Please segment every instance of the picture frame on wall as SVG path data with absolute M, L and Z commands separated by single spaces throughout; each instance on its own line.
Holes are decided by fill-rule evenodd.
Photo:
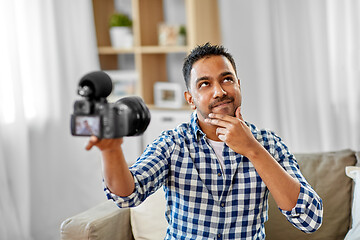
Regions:
M 162 108 L 181 108 L 183 105 L 183 100 L 182 87 L 179 83 L 163 82 L 156 82 L 154 85 L 154 100 L 155 106 Z
M 185 46 L 186 44 L 186 26 L 184 25 L 171 25 L 163 23 L 159 23 L 161 24 L 158 24 L 158 44 L 161 46 Z
M 180 26 L 176 25 L 169 25 L 164 23 L 160 23 L 158 26 L 158 37 L 159 45 L 162 46 L 173 46 L 177 45 L 179 33 L 179 30 Z

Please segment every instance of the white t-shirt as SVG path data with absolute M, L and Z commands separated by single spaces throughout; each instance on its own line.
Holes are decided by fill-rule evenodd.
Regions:
M 209 143 L 213 149 L 221 166 L 222 170 L 224 169 L 224 159 L 222 154 L 223 152 L 224 146 L 224 142 L 220 141 L 215 141 L 207 138 L 207 139 Z

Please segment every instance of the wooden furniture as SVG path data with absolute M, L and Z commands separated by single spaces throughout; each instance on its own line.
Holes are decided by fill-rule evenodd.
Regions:
M 139 78 L 136 87 L 136 93 L 143 97 L 146 104 L 150 105 L 154 104 L 153 90 L 153 86 L 156 81 L 167 81 L 167 72 L 166 55 L 173 53 L 188 53 L 194 46 L 208 42 L 215 44 L 221 44 L 221 38 L 219 17 L 217 0 L 183 0 L 185 5 L 186 13 L 186 29 L 187 33 L 186 46 L 158 46 L 158 24 L 164 21 L 164 13 L 163 0 L 131 0 L 134 40 L 134 47 L 127 49 L 116 49 L 112 48 L 110 42 L 108 20 L 111 14 L 115 11 L 114 0 L 93 0 L 93 7 L 99 56 L 100 64 L 102 70 L 112 70 L 118 68 L 117 54 L 134 54 L 136 71 Z

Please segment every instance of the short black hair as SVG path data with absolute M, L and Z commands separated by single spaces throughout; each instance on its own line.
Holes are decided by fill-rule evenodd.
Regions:
M 190 79 L 190 74 L 194 63 L 203 58 L 210 56 L 224 56 L 229 60 L 232 65 L 234 69 L 236 74 L 237 74 L 236 65 L 234 60 L 231 54 L 221 45 L 212 45 L 208 42 L 203 45 L 199 45 L 192 50 L 189 55 L 185 58 L 182 71 L 186 86 L 189 91 Z

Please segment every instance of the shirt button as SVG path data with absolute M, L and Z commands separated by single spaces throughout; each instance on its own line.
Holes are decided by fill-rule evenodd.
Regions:
M 220 173 L 218 173 L 219 178 L 222 174 Z
M 221 238 L 221 234 L 220 233 L 216 235 L 218 236 L 216 237 Z
M 225 203 L 221 203 L 221 207 L 225 207 Z

